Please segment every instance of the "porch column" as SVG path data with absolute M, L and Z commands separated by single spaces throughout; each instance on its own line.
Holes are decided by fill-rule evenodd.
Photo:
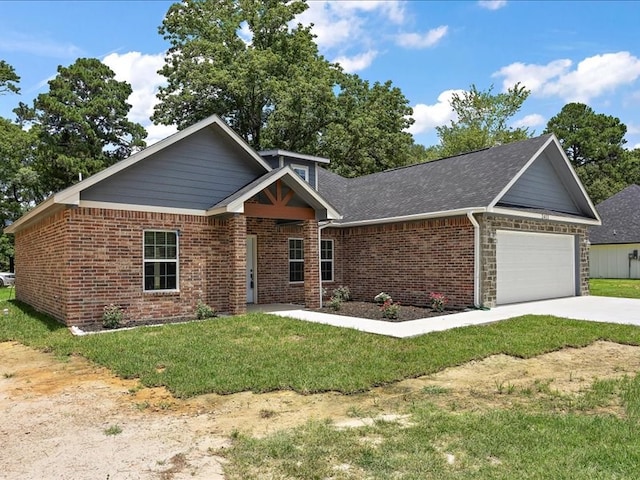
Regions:
M 231 314 L 237 315 L 246 313 L 246 217 L 242 214 L 234 214 L 228 221 L 230 247 L 229 256 L 230 281 L 229 288 L 229 309 Z
M 318 224 L 317 220 L 305 220 L 303 225 L 304 245 L 304 290 L 305 306 L 308 308 L 320 308 L 320 282 Z

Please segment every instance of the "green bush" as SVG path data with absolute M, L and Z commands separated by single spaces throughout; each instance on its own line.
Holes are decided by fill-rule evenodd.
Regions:
M 121 327 L 124 314 L 122 309 L 119 305 L 111 304 L 104 307 L 102 318 L 103 327 L 109 329 L 115 329 Z
M 216 316 L 216 310 L 211 307 L 200 300 L 196 304 L 196 319 L 204 319 L 211 318 Z

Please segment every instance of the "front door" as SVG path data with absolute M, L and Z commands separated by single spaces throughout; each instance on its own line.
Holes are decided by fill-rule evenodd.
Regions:
M 256 273 L 257 255 L 257 237 L 254 235 L 247 235 L 246 242 L 246 278 L 247 302 L 252 304 L 257 302 L 257 277 Z

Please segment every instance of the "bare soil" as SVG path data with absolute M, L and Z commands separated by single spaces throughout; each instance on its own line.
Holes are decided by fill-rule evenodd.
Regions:
M 465 310 L 461 309 L 447 308 L 443 311 L 439 311 L 429 308 L 399 304 L 398 318 L 394 319 L 385 318 L 379 305 L 372 302 L 347 301 L 342 303 L 339 310 L 335 310 L 329 307 L 325 307 L 315 310 L 325 313 L 385 321 L 400 322 L 439 316 L 460 312 Z
M 583 349 L 568 349 L 525 360 L 499 355 L 446 370 L 430 376 L 407 380 L 356 395 L 325 394 L 301 395 L 288 391 L 261 394 L 205 395 L 187 400 L 176 399 L 163 388 L 141 388 L 137 381 L 122 379 L 78 356 L 62 360 L 50 354 L 36 351 L 9 341 L 0 345 L 0 477 L 11 479 L 161 479 L 223 479 L 224 458 L 221 454 L 230 444 L 230 437 L 235 430 L 258 436 L 299 425 L 312 418 L 331 419 L 339 426 L 360 425 L 367 419 L 354 418 L 353 412 L 363 412 L 365 417 L 401 413 L 411 399 L 426 397 L 443 405 L 472 410 L 509 406 L 516 397 L 496 394 L 497 385 L 509 384 L 522 388 L 542 382 L 555 391 L 570 394 L 586 389 L 595 380 L 631 375 L 640 370 L 640 348 L 601 341 Z M 108 436 L 109 427 L 122 433 Z M 609 411 L 619 414 L 613 405 Z M 446 394 L 429 394 L 438 390 Z

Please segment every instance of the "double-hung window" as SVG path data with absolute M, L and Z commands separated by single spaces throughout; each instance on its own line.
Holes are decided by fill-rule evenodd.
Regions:
M 296 282 L 304 282 L 304 247 L 302 239 L 289 239 L 289 282 L 293 283 Z
M 178 236 L 176 231 L 144 231 L 144 291 L 178 290 Z
M 309 168 L 308 166 L 296 165 L 292 164 L 291 167 L 295 173 L 296 173 L 304 180 L 308 182 L 309 182 Z
M 320 265 L 321 269 L 321 277 L 322 281 L 331 282 L 334 280 L 334 267 L 333 263 L 334 259 L 334 244 L 333 240 L 321 240 L 321 249 L 320 253 L 321 263 Z

